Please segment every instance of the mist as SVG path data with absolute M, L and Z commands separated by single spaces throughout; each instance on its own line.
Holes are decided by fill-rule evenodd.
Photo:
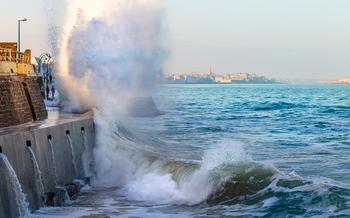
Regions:
M 74 0 L 67 3 L 64 21 L 58 41 L 58 72 L 62 85 L 61 89 L 66 94 L 65 107 L 71 110 L 85 110 L 95 108 L 116 108 L 123 108 L 130 98 L 134 97 L 151 95 L 158 75 L 162 74 L 164 54 L 162 38 L 162 1 L 154 0 L 134 0 L 130 1 L 118 0 L 105 0 L 99 1 L 87 0 Z

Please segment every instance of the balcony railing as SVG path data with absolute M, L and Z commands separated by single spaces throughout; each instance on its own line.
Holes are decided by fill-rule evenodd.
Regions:
M 12 62 L 21 63 L 29 64 L 31 63 L 31 59 L 30 55 L 20 52 L 14 51 L 10 49 L 4 49 L 0 48 L 0 61 L 8 61 Z

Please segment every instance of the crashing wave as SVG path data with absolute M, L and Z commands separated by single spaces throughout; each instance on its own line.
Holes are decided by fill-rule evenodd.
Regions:
M 116 161 L 122 164 L 115 168 L 110 168 L 102 173 L 103 176 L 109 175 L 107 183 L 104 176 L 100 184 L 114 186 L 118 184 L 119 188 L 116 194 L 126 196 L 129 200 L 142 202 L 152 205 L 161 205 L 165 204 L 176 205 L 246 205 L 253 210 L 265 215 L 274 214 L 293 214 L 297 215 L 314 214 L 341 214 L 350 208 L 348 204 L 350 193 L 350 188 L 323 178 L 303 178 L 294 173 L 285 175 L 272 165 L 254 161 L 245 151 L 242 143 L 231 141 L 221 142 L 205 152 L 201 160 L 185 160 L 177 158 L 156 150 L 151 145 L 141 144 L 141 140 L 130 131 L 124 128 L 120 128 L 114 134 L 114 153 L 119 155 Z M 121 182 L 116 182 L 117 178 L 123 178 Z M 128 161 L 124 163 L 120 157 Z M 113 176 L 116 172 L 120 177 Z M 120 176 L 121 170 L 124 175 Z

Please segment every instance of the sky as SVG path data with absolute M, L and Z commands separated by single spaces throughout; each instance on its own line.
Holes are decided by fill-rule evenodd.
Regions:
M 165 7 L 164 20 L 166 45 L 170 52 L 165 68 L 166 72 L 186 72 L 195 71 L 208 72 L 209 65 L 215 73 L 252 72 L 277 78 L 298 79 L 334 79 L 350 76 L 350 23 L 350 0 L 205 0 L 165 0 Z M 0 41 L 17 41 L 17 25 L 16 18 L 21 17 L 26 17 L 30 20 L 22 24 L 22 48 L 31 48 L 36 56 L 50 50 L 47 34 L 47 22 L 60 16 L 52 9 L 61 5 L 59 0 L 11 0 L 0 0 L 2 11 L 0 16 L 3 21 L 0 37 Z

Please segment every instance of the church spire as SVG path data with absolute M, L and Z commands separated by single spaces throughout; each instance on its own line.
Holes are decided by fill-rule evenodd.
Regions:
M 212 66 L 210 64 L 208 71 L 208 75 L 212 76 L 213 74 L 212 70 Z

